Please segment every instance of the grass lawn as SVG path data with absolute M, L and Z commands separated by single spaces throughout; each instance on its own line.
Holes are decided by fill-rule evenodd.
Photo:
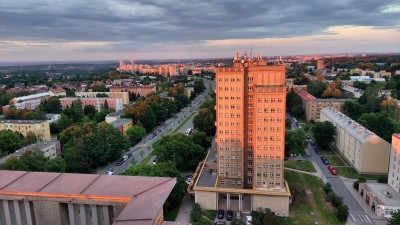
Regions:
M 316 172 L 315 168 L 312 163 L 308 161 L 297 160 L 295 161 L 285 161 L 284 164 L 285 167 L 295 169 L 304 171 L 309 172 Z
M 330 164 L 332 164 L 334 166 L 345 166 L 345 164 L 340 157 L 341 156 L 333 155 L 328 155 L 326 156 L 330 162 Z
M 358 179 L 359 177 L 363 177 L 367 179 L 368 180 L 376 180 L 380 177 L 382 177 L 382 175 L 370 174 L 359 174 L 354 168 L 350 167 L 336 167 L 335 170 L 336 170 L 338 175 L 345 177 L 354 179 Z
M 293 201 L 290 207 L 290 217 L 282 219 L 284 225 L 308 225 L 317 222 L 320 224 L 339 225 L 343 224 L 336 218 L 336 210 L 332 207 L 330 207 L 325 203 L 323 189 L 322 191 L 323 184 L 321 180 L 311 175 L 285 170 L 285 179 L 289 184 L 292 193 Z M 310 214 L 314 211 L 314 215 Z

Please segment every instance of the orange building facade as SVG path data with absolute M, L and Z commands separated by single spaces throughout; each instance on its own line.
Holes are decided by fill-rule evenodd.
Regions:
M 280 189 L 285 188 L 283 177 L 283 161 L 284 157 L 286 93 L 285 82 L 285 66 L 268 66 L 262 61 L 249 62 L 235 61 L 232 68 L 218 68 L 216 78 L 216 104 L 217 118 L 216 122 L 217 132 L 216 143 L 217 147 L 219 183 L 220 187 L 230 187 L 252 189 Z

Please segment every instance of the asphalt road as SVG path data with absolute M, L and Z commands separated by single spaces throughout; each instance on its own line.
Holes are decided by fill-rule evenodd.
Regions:
M 366 225 L 375 224 L 372 218 L 366 213 L 364 211 L 356 200 L 345 186 L 343 182 L 339 177 L 335 175 L 331 175 L 327 167 L 327 165 L 323 164 L 320 158 L 321 155 L 318 155 L 314 150 L 314 148 L 309 142 L 307 148 L 309 153 L 310 154 L 303 158 L 311 161 L 316 162 L 323 174 L 323 182 L 329 182 L 332 186 L 332 188 L 337 195 L 343 198 L 343 202 L 348 206 L 349 210 L 349 214 L 348 221 L 351 220 L 354 224 L 359 225 Z M 298 127 L 293 121 L 293 119 L 287 115 L 287 118 L 290 118 L 292 122 L 292 130 L 298 129 Z
M 206 88 L 202 94 L 197 96 L 192 102 L 192 103 L 172 117 L 168 119 L 164 122 L 158 126 L 154 128 L 153 132 L 151 132 L 145 137 L 137 144 L 129 149 L 129 151 L 123 154 L 132 153 L 132 157 L 119 166 L 116 165 L 119 159 L 109 164 L 108 166 L 97 169 L 97 174 L 106 174 L 108 169 L 108 168 L 112 168 L 115 174 L 119 174 L 129 168 L 132 164 L 133 158 L 136 163 L 139 163 L 150 154 L 152 150 L 151 145 L 160 138 L 176 129 L 191 113 L 196 111 L 200 105 L 204 102 L 210 90 L 210 84 L 212 89 L 211 90 L 214 90 L 215 86 L 214 82 L 204 79 L 203 78 Z M 184 133 L 189 127 L 193 128 L 193 122 L 192 124 L 193 117 L 178 131 Z M 159 128 L 161 131 L 159 134 L 150 140 L 150 137 L 153 137 L 153 133 L 157 131 Z

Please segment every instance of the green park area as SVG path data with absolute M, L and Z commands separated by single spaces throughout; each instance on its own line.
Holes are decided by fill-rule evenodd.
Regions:
M 329 203 L 325 202 L 322 181 L 318 178 L 311 175 L 285 170 L 285 179 L 289 184 L 292 196 L 292 203 L 290 206 L 290 217 L 281 219 L 283 220 L 282 224 L 287 225 L 301 225 L 318 224 L 324 224 L 337 225 L 342 224 L 336 217 L 336 208 Z
M 307 172 L 316 172 L 316 170 L 312 163 L 310 161 L 298 160 L 292 161 L 292 160 L 290 161 L 285 161 L 284 166 L 287 168 L 295 169 L 300 170 Z

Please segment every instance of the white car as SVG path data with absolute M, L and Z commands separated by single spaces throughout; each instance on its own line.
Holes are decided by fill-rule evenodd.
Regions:
M 252 216 L 246 216 L 246 225 L 251 225 L 252 223 Z
M 124 162 L 130 157 L 127 156 L 123 156 L 122 158 Z

